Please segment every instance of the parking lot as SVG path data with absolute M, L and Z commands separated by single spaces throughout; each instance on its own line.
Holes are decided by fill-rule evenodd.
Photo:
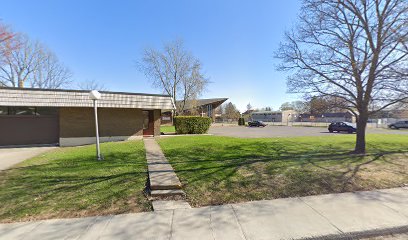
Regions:
M 287 137 L 310 136 L 323 136 L 343 134 L 349 134 L 347 133 L 329 133 L 326 127 L 303 127 L 281 126 L 267 126 L 263 128 L 254 127 L 232 126 L 214 126 L 210 128 L 209 133 L 214 135 L 223 136 L 237 137 L 244 138 L 258 138 L 281 137 Z M 380 128 L 368 128 L 367 131 L 368 134 L 408 134 L 408 130 L 392 130 Z

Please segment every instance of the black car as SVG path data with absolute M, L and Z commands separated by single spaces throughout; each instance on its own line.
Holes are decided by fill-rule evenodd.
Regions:
M 266 125 L 264 122 L 260 121 L 250 121 L 249 123 L 248 121 L 248 126 L 251 127 L 265 127 Z
M 331 123 L 328 128 L 328 129 L 330 133 L 337 131 L 335 132 L 345 132 L 352 133 L 356 132 L 356 128 L 351 125 L 351 124 L 344 122 L 333 122 L 335 123 Z

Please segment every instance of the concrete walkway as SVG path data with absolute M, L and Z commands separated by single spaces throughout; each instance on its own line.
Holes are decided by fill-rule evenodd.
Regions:
M 182 187 L 180 181 L 171 165 L 166 158 L 156 140 L 152 137 L 153 138 L 144 138 L 144 142 L 146 153 L 146 158 L 147 162 L 151 193 L 152 196 L 160 196 L 179 195 L 177 194 L 183 195 L 184 193 L 181 189 Z
M 57 147 L 23 147 L 21 148 L 0 148 L 0 171 L 6 170 L 7 169 L 16 164 L 45 152 L 55 148 Z
M 324 237 L 323 239 L 350 239 L 357 236 L 367 236 L 379 234 L 408 232 L 408 188 L 396 188 L 393 189 L 365 192 L 322 195 L 317 196 L 260 201 L 220 206 L 215 206 L 191 209 L 181 209 L 144 213 L 74 219 L 52 220 L 24 223 L 6 224 L 0 225 L 0 239 L 136 239 L 140 240 L 147 239 L 220 239 L 224 240 L 235 239 L 298 239 Z

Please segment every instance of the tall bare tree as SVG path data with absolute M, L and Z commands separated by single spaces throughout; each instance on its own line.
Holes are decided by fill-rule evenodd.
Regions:
M 39 63 L 37 67 L 32 74 L 30 78 L 30 83 L 31 87 L 37 88 L 54 89 L 60 89 L 69 86 L 72 82 L 72 73 L 67 67 L 62 64 L 54 53 L 48 50 L 44 49 L 40 54 L 38 59 Z
M 4 86 L 18 87 L 23 88 L 25 83 L 29 80 L 30 77 L 39 66 L 42 60 L 42 49 L 41 45 L 37 42 L 33 42 L 29 40 L 27 36 L 23 35 L 19 35 L 20 48 L 13 50 L 5 57 L 4 64 L 0 66 L 0 81 Z
M 179 89 L 180 93 L 182 94 L 181 99 L 181 104 L 179 104 L 179 108 L 178 110 L 181 114 L 185 109 L 187 101 L 193 102 L 194 103 L 198 98 L 205 90 L 209 82 L 202 73 L 202 69 L 201 63 L 197 60 L 195 60 L 195 63 L 193 63 L 190 70 L 191 72 L 185 77 L 181 79 L 181 83 Z
M 286 33 L 286 41 L 282 43 L 276 55 L 282 62 L 278 69 L 291 72 L 288 82 L 289 92 L 304 93 L 315 96 L 330 96 L 342 99 L 348 104 L 344 107 L 353 113 L 357 120 L 357 133 L 355 149 L 355 153 L 365 153 L 366 148 L 365 133 L 367 122 L 370 115 L 399 102 L 406 100 L 408 96 L 408 1 L 404 0 L 303 0 L 302 8 L 298 24 L 295 29 Z
M 171 96 L 175 104 L 177 99 L 181 99 L 182 103 L 178 107 L 177 111 L 182 112 L 188 100 L 193 100 L 202 94 L 209 82 L 204 76 L 202 72 L 202 65 L 200 61 L 185 49 L 182 41 L 179 40 L 165 44 L 163 50 L 157 50 L 150 48 L 145 48 L 142 60 L 138 65 L 139 69 L 152 81 L 153 86 L 160 89 L 165 93 Z
M 72 74 L 68 68 L 63 65 L 53 53 L 38 42 L 30 40 L 27 36 L 19 34 L 18 37 L 18 48 L 11 49 L 10 53 L 5 56 L 4 62 L 0 67 L 0 84 L 4 86 L 16 87 L 23 88 L 27 85 L 39 88 L 61 88 L 66 86 L 71 82 L 70 79 Z
M 80 82 L 78 85 L 79 89 L 84 90 L 91 90 L 106 91 L 107 89 L 104 84 L 98 82 L 94 80 L 92 80 L 88 81 Z
M 17 34 L 13 32 L 10 28 L 1 22 L 0 23 L 0 64 L 3 64 L 5 60 L 6 56 L 8 56 L 11 52 L 11 51 L 16 49 L 20 46 L 17 40 Z

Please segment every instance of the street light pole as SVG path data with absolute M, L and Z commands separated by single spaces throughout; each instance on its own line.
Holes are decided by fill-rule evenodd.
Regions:
M 90 93 L 90 98 L 93 100 L 94 110 L 96 134 L 96 146 L 97 160 L 103 160 L 103 158 L 100 151 L 100 147 L 99 130 L 98 124 L 97 103 L 97 99 L 98 101 L 101 97 L 101 94 L 97 91 L 96 90 L 92 90 Z
M 287 117 L 287 126 L 289 126 L 289 119 L 291 115 L 290 112 Z

